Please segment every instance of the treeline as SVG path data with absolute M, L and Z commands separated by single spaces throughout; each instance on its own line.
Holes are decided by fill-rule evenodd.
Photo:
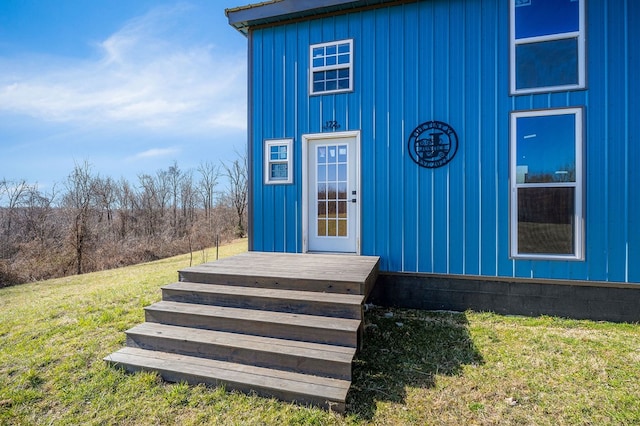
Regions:
M 247 195 L 247 171 L 246 156 L 228 164 L 217 165 L 202 162 L 196 170 L 181 170 L 176 162 L 154 174 L 141 174 L 134 183 L 123 178 L 117 180 L 94 173 L 90 164 L 86 162 L 76 165 L 65 181 L 45 191 L 23 180 L 0 179 L 0 287 L 33 281 L 118 267 L 200 250 L 214 245 L 217 239 L 224 241 L 245 235 Z M 219 181 L 224 179 L 228 183 L 219 189 Z

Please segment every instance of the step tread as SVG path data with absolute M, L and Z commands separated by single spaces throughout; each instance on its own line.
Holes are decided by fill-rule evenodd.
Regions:
M 237 384 L 258 388 L 276 393 L 287 392 L 316 400 L 321 399 L 344 402 L 350 385 L 349 381 L 309 375 L 208 359 L 135 348 L 125 347 L 103 359 L 107 362 L 126 365 L 139 368 L 155 370 L 161 372 L 165 371 L 222 381 L 232 385 Z
M 178 282 L 162 287 L 162 289 L 189 291 L 219 294 L 267 298 L 274 299 L 287 299 L 295 301 L 316 302 L 320 302 L 351 305 L 361 305 L 365 297 L 361 295 L 332 293 L 276 289 L 257 287 L 249 287 L 187 282 Z
M 253 349 L 265 352 L 282 353 L 293 356 L 297 356 L 338 362 L 351 363 L 356 352 L 355 348 L 274 338 L 210 330 L 206 330 L 155 323 L 144 323 L 125 331 L 129 335 L 145 335 L 156 336 L 169 339 L 224 346 L 235 348 Z
M 357 332 L 361 322 L 361 320 L 318 316 L 312 315 L 287 313 L 239 308 L 224 307 L 212 305 L 205 305 L 177 302 L 161 301 L 144 308 L 148 311 L 161 311 L 203 316 L 220 317 L 253 321 L 266 323 L 283 324 L 340 331 L 353 332 Z

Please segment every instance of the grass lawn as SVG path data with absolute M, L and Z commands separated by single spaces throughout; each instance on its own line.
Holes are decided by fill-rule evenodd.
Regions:
M 143 307 L 160 300 L 160 287 L 177 280 L 177 270 L 189 265 L 189 255 L 113 270 L 0 289 L 0 424 L 114 424 L 137 425 L 178 424 L 303 424 L 411 424 L 458 425 L 481 424 L 564 425 L 627 425 L 640 424 L 640 325 L 543 318 L 506 317 L 487 313 L 450 313 L 374 308 L 366 313 L 365 347 L 354 364 L 354 381 L 347 403 L 346 416 L 218 389 L 165 383 L 152 373 L 127 374 L 109 366 L 101 359 L 124 345 L 125 330 L 144 321 Z M 221 248 L 221 257 L 247 250 L 245 240 Z M 194 263 L 215 257 L 213 250 L 205 256 L 201 251 L 194 255 Z

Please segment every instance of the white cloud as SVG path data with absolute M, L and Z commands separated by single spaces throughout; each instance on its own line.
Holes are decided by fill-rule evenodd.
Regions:
M 139 153 L 129 158 L 129 160 L 150 159 L 148 158 L 164 157 L 173 155 L 177 154 L 181 151 L 176 148 L 154 148 Z
M 195 42 L 185 35 L 183 26 L 188 25 L 183 16 L 189 12 L 184 6 L 172 8 L 158 8 L 139 18 L 132 20 L 117 32 L 97 45 L 99 55 L 91 60 L 72 60 L 60 58 L 31 58 L 27 61 L 0 59 L 0 81 L 0 112 L 23 114 L 47 121 L 75 123 L 93 126 L 138 126 L 166 133 L 208 133 L 215 131 L 246 129 L 246 62 L 244 52 L 224 54 L 213 46 Z

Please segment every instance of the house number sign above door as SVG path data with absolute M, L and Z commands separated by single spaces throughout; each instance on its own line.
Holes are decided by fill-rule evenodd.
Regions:
M 436 168 L 444 166 L 451 161 L 457 152 L 458 146 L 458 138 L 454 129 L 446 123 L 439 121 L 429 121 L 421 124 L 412 131 L 408 141 L 408 148 L 409 154 L 413 161 L 421 167 L 430 168 Z

